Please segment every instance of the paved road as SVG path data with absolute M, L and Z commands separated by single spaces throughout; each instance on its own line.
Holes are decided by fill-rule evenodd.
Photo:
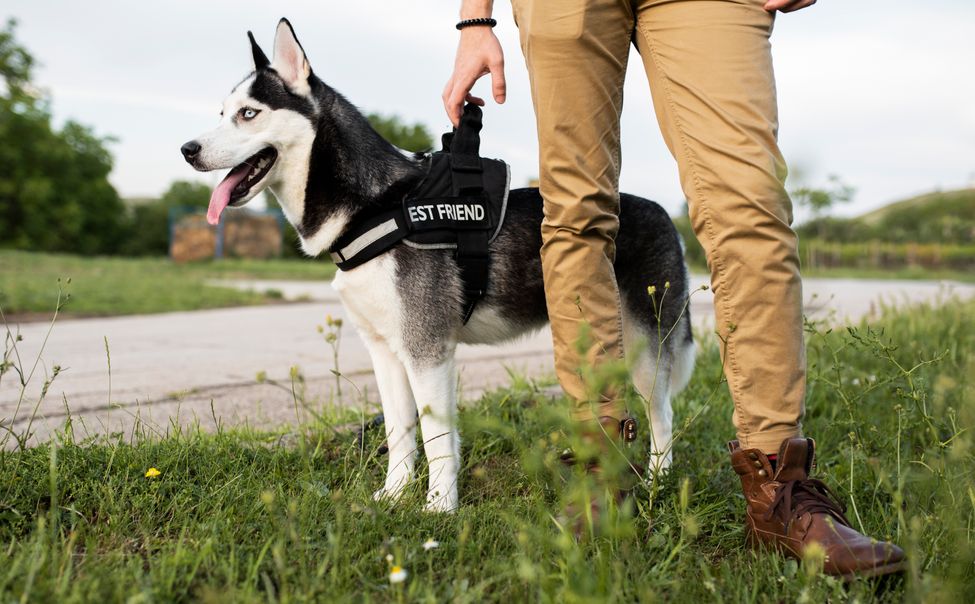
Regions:
M 303 400 L 315 412 L 338 402 L 329 347 L 317 329 L 328 315 L 346 318 L 333 289 L 326 283 L 263 281 L 227 283 L 237 287 L 281 290 L 287 299 L 307 301 L 283 305 L 99 319 L 59 320 L 40 355 L 48 325 L 39 322 L 10 326 L 24 338 L 16 347 L 23 366 L 29 368 L 39 356 L 37 369 L 22 398 L 16 375 L 8 373 L 0 384 L 0 423 L 23 433 L 37 404 L 31 430 L 40 439 L 65 423 L 70 410 L 77 435 L 122 431 L 127 434 L 137 424 L 142 430 L 164 432 L 174 423 L 197 421 L 211 429 L 216 423 L 270 426 L 309 416 L 308 411 L 295 403 L 290 376 L 297 365 L 305 379 Z M 951 293 L 968 297 L 975 296 L 975 286 L 929 282 L 806 279 L 806 313 L 838 323 L 877 313 L 880 304 L 935 300 Z M 507 369 L 543 379 L 552 375 L 550 332 L 546 331 L 500 347 L 462 346 L 457 356 L 465 398 L 509 382 Z M 374 406 L 377 400 L 367 351 L 349 326 L 342 329 L 339 368 L 345 377 L 341 403 Z M 708 329 L 712 313 L 710 292 L 696 292 L 691 300 L 695 326 Z M 58 364 L 61 369 L 38 406 L 44 382 Z M 259 371 L 267 375 L 267 382 L 258 383 Z M 693 288 L 705 283 L 703 278 L 695 278 Z

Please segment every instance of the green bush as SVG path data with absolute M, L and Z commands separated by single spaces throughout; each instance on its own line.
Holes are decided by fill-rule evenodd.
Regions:
M 109 139 L 95 135 L 92 130 L 70 120 L 59 130 L 53 127 L 48 101 L 31 83 L 33 56 L 15 40 L 15 22 L 9 21 L 0 32 L 0 76 L 4 80 L 0 92 L 0 196 L 0 247 L 89 254 L 117 252 L 124 232 L 124 210 L 122 202 L 108 180 L 113 160 L 107 149 Z
M 975 245 L 896 243 L 873 241 L 857 243 L 800 239 L 800 257 L 804 268 L 856 268 L 894 270 L 909 268 L 944 269 L 963 271 L 975 270 Z
M 796 227 L 800 237 L 849 243 L 869 241 L 880 241 L 896 243 L 919 243 L 953 245 L 975 245 L 975 189 L 964 189 L 956 191 L 936 192 L 893 203 L 862 216 L 853 218 L 819 217 Z

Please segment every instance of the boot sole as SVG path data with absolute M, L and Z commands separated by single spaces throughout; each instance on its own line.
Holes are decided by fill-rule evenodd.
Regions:
M 850 582 L 859 578 L 868 579 L 905 572 L 907 565 L 905 559 L 883 565 L 841 574 L 834 574 L 823 571 L 824 575 L 838 578 L 845 582 Z M 801 556 L 783 544 L 775 544 L 763 541 L 756 537 L 756 529 L 747 527 L 745 541 L 747 546 L 754 550 L 777 553 L 786 557 L 801 561 Z
M 858 579 L 867 579 L 880 577 L 904 572 L 906 569 L 906 561 L 901 561 L 891 563 L 884 565 L 840 575 L 831 575 L 837 577 L 846 582 L 849 582 Z

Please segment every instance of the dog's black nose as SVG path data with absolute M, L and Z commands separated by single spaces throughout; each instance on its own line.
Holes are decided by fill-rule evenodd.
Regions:
M 190 141 L 181 146 L 180 150 L 186 161 L 192 161 L 197 155 L 200 151 L 202 147 L 198 142 L 194 141 Z

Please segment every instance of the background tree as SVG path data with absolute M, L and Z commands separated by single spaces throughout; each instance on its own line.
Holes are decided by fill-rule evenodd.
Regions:
M 799 186 L 791 191 L 790 195 L 794 204 L 809 210 L 812 215 L 812 221 L 821 226 L 815 233 L 816 238 L 824 238 L 827 234 L 828 222 L 821 220 L 835 205 L 852 201 L 855 193 L 855 188 L 846 184 L 836 175 L 828 175 L 828 184 L 824 187 Z
M 401 149 L 415 152 L 432 150 L 433 137 L 423 124 L 404 124 L 398 116 L 383 116 L 372 112 L 367 117 L 374 129 L 387 140 Z
M 48 99 L 30 81 L 35 60 L 15 38 L 15 22 L 11 19 L 0 32 L 0 75 L 3 87 L 0 91 L 0 163 L 4 168 L 0 175 L 0 246 L 22 249 L 71 252 L 84 254 L 111 253 L 118 250 L 124 239 L 125 211 L 120 198 L 107 179 L 112 167 L 112 158 L 106 147 L 110 139 L 95 135 L 91 129 L 70 120 L 59 130 L 53 129 Z

